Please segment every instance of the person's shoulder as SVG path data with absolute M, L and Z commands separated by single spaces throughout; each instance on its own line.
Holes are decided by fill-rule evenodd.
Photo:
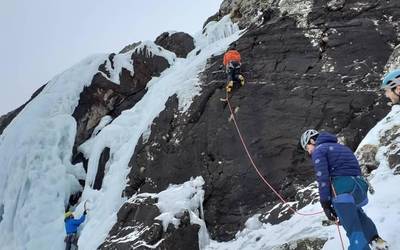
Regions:
M 315 149 L 316 152 L 323 152 L 327 150 L 329 146 L 328 143 L 324 143 L 317 145 Z

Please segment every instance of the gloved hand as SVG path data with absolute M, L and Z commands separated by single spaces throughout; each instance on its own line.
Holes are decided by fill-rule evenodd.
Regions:
M 85 209 L 83 213 L 85 216 L 87 213 L 87 211 Z
M 332 221 L 336 221 L 337 219 L 337 215 L 330 201 L 323 201 L 325 202 L 321 202 L 321 205 L 327 218 Z

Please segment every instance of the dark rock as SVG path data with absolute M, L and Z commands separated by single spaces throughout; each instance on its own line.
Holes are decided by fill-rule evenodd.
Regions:
M 106 79 L 102 74 L 98 73 L 93 77 L 92 84 L 89 86 L 84 88 L 83 92 L 80 94 L 80 98 L 78 106 L 75 109 L 72 115 L 77 122 L 77 130 L 74 149 L 74 159 L 78 153 L 77 147 L 90 138 L 94 129 L 98 124 L 101 118 L 109 114 L 112 109 L 123 101 L 124 96 L 119 91 L 119 86 Z
M 396 166 L 393 172 L 394 175 L 400 175 L 400 165 Z
M 397 28 L 385 15 L 393 16 L 393 21 L 400 17 L 399 2 L 373 1 L 358 9 L 356 0 L 329 7 L 326 1 L 316 0 L 307 21 L 308 27 L 299 27 L 297 17 L 288 13 L 283 16 L 277 5 L 278 1 L 267 7 L 257 0 L 242 1 L 235 7 L 232 0 L 226 0 L 221 7 L 221 14 L 231 13 L 243 23 L 248 23 L 258 10 L 265 14 L 263 21 L 249 27 L 247 31 L 237 42 L 237 47 L 242 55 L 246 85 L 234 92 L 230 101 L 234 108 L 239 108 L 236 117 L 249 151 L 261 173 L 286 200 L 297 203 L 293 208 L 298 209 L 317 200 L 310 190 L 298 191 L 311 186 L 315 179 L 310 160 L 298 144 L 299 137 L 305 129 L 312 128 L 329 131 L 345 137 L 345 143 L 354 150 L 365 135 L 385 114 L 388 110 L 378 89 L 378 83 L 395 44 L 400 42 L 396 35 Z M 201 75 L 203 91 L 194 100 L 187 113 L 179 113 L 177 97 L 171 97 L 166 104 L 166 108 L 153 123 L 150 136 L 138 144 L 129 164 L 131 171 L 124 194 L 128 197 L 145 192 L 159 192 L 167 188 L 169 184 L 181 184 L 191 177 L 202 175 L 205 181 L 204 219 L 212 239 L 222 241 L 232 240 L 239 229 L 243 229 L 247 219 L 258 213 L 262 214 L 261 221 L 275 224 L 291 217 L 291 212 L 280 213 L 287 209 L 287 205 L 278 205 L 281 201 L 268 189 L 254 170 L 246 155 L 233 123 L 228 121 L 230 114 L 228 107 L 219 100 L 224 95 L 225 74 L 215 74 L 222 60 L 222 54 L 209 59 L 206 69 Z M 298 243 L 299 249 L 320 249 L 327 239 L 306 239 Z M 193 228 L 186 228 L 192 236 L 182 241 L 175 240 L 176 244 L 190 244 L 195 238 Z M 376 165 L 368 157 L 364 166 Z M 179 245 L 170 244 L 167 249 L 175 249 Z M 118 218 L 118 226 L 125 220 Z M 282 249 L 291 249 L 289 243 Z M 379 20 L 378 26 L 371 20 Z M 128 209 L 124 205 L 120 213 Z M 182 235 L 175 230 L 175 236 Z M 370 157 L 375 154 L 370 150 Z M 388 136 L 386 143 L 392 138 Z
M 118 213 L 118 222 L 113 227 L 104 243 L 98 249 L 132 249 L 133 245 L 137 250 L 144 243 L 151 245 L 155 244 L 161 240 L 163 232 L 162 226 L 159 222 L 155 222 L 154 218 L 160 214 L 158 208 L 154 205 L 156 201 L 150 198 L 147 198 L 142 201 L 136 200 L 125 203 Z M 130 237 L 128 236 L 136 231 L 137 232 L 141 231 L 141 234 L 136 237 L 134 236 Z M 122 243 L 117 240 L 122 238 L 126 239 Z
M 0 223 L 2 221 L 4 212 L 4 204 L 0 204 Z
M 303 239 L 287 243 L 277 248 L 276 250 L 307 250 L 311 249 L 316 250 L 322 249 L 327 240 L 328 239 L 314 238 L 306 238 L 308 239 Z
M 375 105 L 383 98 L 373 90 L 379 81 L 384 66 L 393 50 L 387 42 L 397 43 L 392 26 L 383 24 L 377 28 L 368 18 L 378 18 L 387 8 L 383 5 L 375 5 L 356 16 L 348 7 L 340 17 L 336 12 L 326 12 L 326 3 L 317 1 L 310 17 L 310 25 L 316 25 L 322 33 L 316 46 L 312 44 L 310 38 L 304 35 L 305 30 L 297 27 L 297 21 L 290 16 L 274 17 L 260 26 L 254 26 L 236 42 L 243 59 L 247 85 L 235 92 L 231 100 L 233 106 L 238 108 L 237 119 L 252 156 L 262 173 L 289 202 L 301 198 L 297 191 L 308 186 L 315 180 L 313 170 L 308 159 L 298 146 L 298 138 L 304 130 L 311 127 L 345 135 L 349 146 L 355 149 L 363 137 L 389 109 L 383 105 Z M 125 193 L 129 196 L 137 192 L 161 192 L 171 183 L 182 183 L 192 176 L 202 175 L 206 182 L 204 209 L 207 226 L 212 238 L 218 240 L 230 240 L 243 227 L 246 220 L 256 213 L 271 213 L 265 221 L 273 224 L 289 218 L 292 214 L 278 215 L 286 206 L 271 210 L 280 201 L 260 180 L 248 160 L 232 123 L 228 122 L 229 110 L 219 99 L 224 95 L 222 90 L 226 76 L 215 74 L 222 59 L 221 55 L 210 59 L 206 70 L 202 75 L 203 87 L 202 94 L 196 98 L 187 114 L 180 114 L 177 109 L 177 102 L 170 98 L 166 108 L 154 122 L 149 140 L 139 146 L 131 162 L 132 170 L 129 182 L 134 188 Z M 316 202 L 315 197 L 298 201 L 297 209 L 311 202 Z
M 104 177 L 106 164 L 109 159 L 110 155 L 110 148 L 105 148 L 102 153 L 99 160 L 99 164 L 95 179 L 93 186 L 93 189 L 100 190 L 102 186 L 103 179 Z
M 124 68 L 123 67 L 119 77 L 120 83 L 118 87 L 119 92 L 126 96 L 131 96 L 143 91 L 147 84 L 153 76 L 159 76 L 161 72 L 170 66 L 167 60 L 163 57 L 151 54 L 146 46 L 142 49 L 133 49 L 131 58 L 134 63 L 134 73 L 132 77 L 131 72 Z M 99 66 L 99 71 L 103 72 L 107 77 L 110 77 L 110 74 L 105 66 L 107 62 L 106 62 Z M 109 62 L 114 70 L 114 60 L 115 54 L 111 54 L 109 57 Z M 101 81 L 105 82 L 106 81 L 111 82 L 107 79 L 103 77 Z
M 109 235 L 105 241 L 98 249 L 149 249 L 145 246 L 153 246 L 154 249 L 173 249 L 182 250 L 191 249 L 195 250 L 198 249 L 198 236 L 199 226 L 195 224 L 191 225 L 189 213 L 185 212 L 180 219 L 181 223 L 177 229 L 170 224 L 165 232 L 159 221 L 154 218 L 160 214 L 158 208 L 154 205 L 156 200 L 149 198 L 140 198 L 126 203 L 125 203 L 118 213 L 118 223 L 114 225 Z
M 132 108 L 146 93 L 146 86 L 153 76 L 159 76 L 161 72 L 169 66 L 168 62 L 165 58 L 148 53 L 146 46 L 144 49 L 132 52 L 132 58 L 134 62 L 134 74 L 133 78 L 128 70 L 123 69 L 120 76 L 120 86 L 107 79 L 110 75 L 105 66 L 106 62 L 99 66 L 99 71 L 102 72 L 95 75 L 90 86 L 84 88 L 83 92 L 81 93 L 79 103 L 73 114 L 77 122 L 77 130 L 73 154 L 73 163 L 83 162 L 86 168 L 84 157 L 77 149 L 82 143 L 89 139 L 102 117 L 109 115 L 116 118 L 124 110 Z M 109 58 L 112 68 L 115 54 L 110 54 Z M 96 183 L 101 183 L 100 178 Z
M 188 34 L 183 32 L 179 32 L 170 34 L 169 32 L 165 32 L 156 38 L 155 43 L 156 44 L 166 49 L 175 53 L 177 57 L 186 58 L 187 54 L 195 48 L 194 43 L 194 39 Z
M 134 76 L 128 81 L 124 81 L 122 76 L 121 83 L 121 88 L 126 91 L 130 94 L 136 93 L 144 89 L 149 81 L 150 81 L 152 77 L 156 76 L 156 77 L 160 76 L 161 72 L 170 66 L 167 60 L 163 57 L 151 54 L 146 46 L 141 50 L 136 50 L 132 55 L 132 59 L 134 62 Z M 125 74 L 126 78 L 130 78 L 130 74 L 129 76 Z M 124 85 L 123 82 L 127 82 Z

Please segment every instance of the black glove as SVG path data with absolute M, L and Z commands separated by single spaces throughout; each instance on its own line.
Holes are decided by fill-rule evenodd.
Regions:
M 85 216 L 87 213 L 87 211 L 85 209 L 83 213 Z
M 323 201 L 325 202 L 321 202 L 321 205 L 327 218 L 331 221 L 336 221 L 337 219 L 337 215 L 330 201 Z

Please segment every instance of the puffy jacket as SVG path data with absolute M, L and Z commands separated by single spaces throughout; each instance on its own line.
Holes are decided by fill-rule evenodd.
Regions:
M 231 50 L 227 51 L 224 55 L 223 63 L 225 67 L 229 62 L 234 61 L 238 61 L 239 63 L 241 62 L 241 58 L 240 53 L 236 50 Z
M 79 227 L 81 223 L 83 223 L 85 219 L 85 215 L 84 214 L 78 219 L 69 218 L 65 220 L 65 225 L 66 233 L 69 234 L 76 233 L 78 228 Z
M 318 137 L 316 143 L 316 148 L 312 154 L 312 158 L 315 169 L 316 177 L 318 182 L 320 198 L 321 202 L 331 200 L 331 177 L 340 176 L 360 176 L 361 174 L 359 163 L 351 149 L 341 144 L 337 143 L 337 137 L 327 132 L 321 132 Z

